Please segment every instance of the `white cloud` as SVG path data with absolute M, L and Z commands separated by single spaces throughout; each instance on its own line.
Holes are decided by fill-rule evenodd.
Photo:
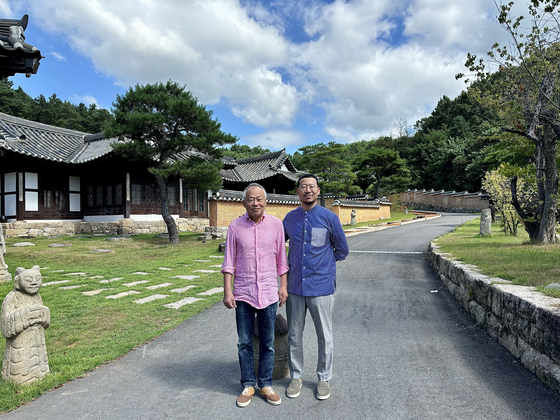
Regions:
M 61 54 L 57 52 L 53 51 L 53 52 L 49 53 L 57 59 L 57 60 L 67 62 L 66 57 L 65 57 Z
M 314 40 L 299 47 L 300 62 L 309 69 L 303 76 L 309 81 L 315 80 L 307 96 L 318 102 L 326 113 L 326 131 L 336 139 L 359 139 L 372 134 L 389 135 L 395 120 L 404 118 L 412 123 L 429 114 L 443 95 L 454 97 L 464 88 L 464 82 L 455 80 L 455 74 L 463 72 L 467 51 L 478 53 L 490 47 L 497 25 L 488 20 L 488 1 L 479 0 L 447 1 L 449 0 L 385 1 L 372 3 L 366 0 L 347 2 L 338 0 L 330 5 L 312 10 L 308 13 L 307 30 Z M 404 38 L 392 45 L 389 40 L 394 40 L 398 21 L 404 25 Z
M 14 18 L 13 13 L 8 0 L 0 0 L 0 18 L 8 18 L 6 19 Z
M 92 104 L 98 105 L 97 99 L 93 96 L 89 95 L 85 95 L 81 96 L 77 95 L 73 95 L 71 100 L 75 103 L 83 103 L 88 106 Z
M 258 145 L 271 150 L 278 150 L 286 148 L 290 148 L 294 146 L 299 147 L 303 146 L 306 139 L 305 138 L 302 133 L 294 130 L 282 130 L 278 129 L 276 130 L 269 130 L 256 135 L 245 136 L 241 138 L 241 143 L 247 143 L 251 148 Z
M 211 2 L 200 0 L 186 2 L 147 0 L 127 3 L 104 0 L 77 2 L 73 0 L 44 0 L 40 2 L 28 2 L 35 15 L 42 19 L 41 25 L 49 31 L 64 34 L 74 50 L 90 58 L 98 71 L 116 77 L 118 85 L 125 87 L 140 83 L 166 82 L 169 78 L 185 85 L 203 103 L 211 105 L 225 100 L 244 121 L 264 127 L 279 124 L 289 125 L 296 115 L 299 99 L 296 89 L 283 81 L 277 68 L 284 66 L 289 58 L 289 45 L 274 26 L 263 26 L 247 16 L 247 12 L 235 0 L 216 0 Z
M 62 0 L 22 0 L 10 3 L 0 0 L 0 7 L 27 8 L 35 23 L 67 40 L 73 49 L 91 60 L 98 71 L 115 78 L 119 86 L 127 87 L 139 83 L 173 80 L 183 84 L 204 104 L 226 104 L 242 122 L 269 129 L 262 134 L 241 139 L 275 149 L 309 141 L 291 128 L 307 109 L 318 107 L 324 111 L 323 132 L 337 141 L 349 142 L 390 134 L 395 120 L 406 119 L 412 126 L 418 119 L 429 115 L 443 94 L 453 98 L 464 88 L 464 83 L 453 78 L 456 73 L 463 72 L 467 51 L 483 57 L 494 41 L 507 42 L 506 34 L 489 18 L 496 15 L 494 3 L 487 0 L 337 0 L 333 2 L 276 0 L 268 3 L 260 0 L 204 0 L 139 0 L 135 1 L 93 0 L 88 1 Z M 291 30 L 298 25 L 300 34 L 311 36 L 310 42 L 290 42 Z

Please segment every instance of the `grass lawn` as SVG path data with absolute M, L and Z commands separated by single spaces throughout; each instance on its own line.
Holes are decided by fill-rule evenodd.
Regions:
M 0 380 L 0 413 L 9 411 L 68 381 L 81 376 L 105 363 L 119 358 L 138 346 L 151 340 L 222 299 L 223 292 L 201 297 L 197 294 L 223 285 L 223 278 L 219 270 L 224 258 L 211 258 L 222 255 L 218 251 L 219 240 L 208 241 L 204 244 L 197 240 L 198 233 L 181 233 L 179 246 L 170 246 L 168 240 L 151 234 L 136 236 L 124 241 L 111 241 L 106 237 L 68 237 L 23 239 L 8 238 L 6 260 L 13 278 L 17 267 L 29 268 L 40 264 L 43 282 L 40 292 L 44 305 L 50 308 L 51 324 L 45 333 L 51 373 L 42 380 L 27 386 L 20 386 Z M 196 297 L 203 299 L 175 310 L 162 305 L 179 301 L 186 297 Z M 0 283 L 0 301 L 13 289 L 13 282 Z M 143 304 L 133 302 L 155 294 L 168 295 L 168 297 Z M 106 297 L 131 290 L 140 292 L 116 299 Z M 0 364 L 3 360 L 5 339 L 0 337 Z M 13 247 L 14 242 L 28 242 L 36 244 L 29 247 Z M 200 277 L 191 280 L 171 277 L 179 275 L 196 275 Z M 151 290 L 146 287 L 164 283 L 173 284 Z M 89 297 L 82 292 L 106 289 Z M 64 247 L 48 247 L 55 242 L 71 245 Z M 171 292 L 190 285 L 197 286 L 185 291 Z M 213 273 L 196 272 L 196 270 L 213 270 Z M 126 285 L 138 281 L 148 281 L 137 285 Z M 91 252 L 101 249 L 115 252 Z M 66 283 L 47 284 L 62 281 Z
M 546 245 L 531 244 L 524 228 L 520 227 L 518 236 L 505 236 L 499 224 L 492 224 L 492 236 L 480 236 L 480 219 L 475 219 L 458 227 L 451 233 L 436 239 L 435 243 L 440 246 L 441 250 L 451 254 L 458 260 L 477 266 L 485 275 L 502 278 L 511 281 L 515 284 L 536 287 L 540 291 L 550 296 L 560 297 L 560 291 L 552 289 L 543 290 L 545 286 L 551 283 L 560 283 L 560 244 Z

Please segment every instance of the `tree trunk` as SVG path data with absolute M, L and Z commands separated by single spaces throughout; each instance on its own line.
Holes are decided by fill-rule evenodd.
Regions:
M 543 139 L 543 149 L 542 151 L 544 164 L 543 173 L 544 179 L 541 181 L 543 185 L 543 200 L 538 241 L 542 243 L 552 243 L 556 242 L 556 219 L 558 192 L 558 184 L 557 151 L 557 137 L 548 130 Z
M 167 196 L 167 184 L 165 179 L 159 175 L 155 175 L 161 202 L 161 210 L 162 216 L 167 226 L 170 244 L 176 245 L 179 244 L 179 240 L 178 229 L 175 221 L 170 214 L 169 209 L 169 204 Z
M 511 185 L 510 185 L 512 197 L 512 204 L 523 223 L 524 228 L 528 234 L 531 241 L 538 241 L 540 227 L 540 223 L 538 219 L 534 221 L 534 216 L 530 214 L 525 213 L 520 204 L 518 199 L 517 188 L 517 177 L 513 177 L 511 180 Z
M 521 208 L 517 200 L 516 185 L 516 177 L 512 181 L 512 203 L 522 220 L 531 240 L 543 243 L 552 243 L 556 241 L 556 213 L 558 192 L 557 147 L 557 137 L 560 131 L 555 123 L 556 112 L 547 110 L 548 99 L 553 91 L 555 79 L 551 74 L 546 74 L 543 79 L 537 101 L 534 107 L 528 115 L 529 122 L 526 133 L 528 138 L 532 139 L 535 143 L 535 160 L 538 195 L 534 215 L 528 215 Z

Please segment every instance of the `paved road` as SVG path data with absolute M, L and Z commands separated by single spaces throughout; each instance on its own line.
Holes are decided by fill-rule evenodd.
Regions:
M 404 419 L 517 420 L 560 419 L 560 398 L 525 369 L 502 347 L 487 336 L 456 303 L 424 258 L 429 241 L 474 216 L 450 214 L 437 219 L 360 235 L 349 238 L 351 253 L 338 267 L 339 275 L 335 317 L 335 372 L 330 400 L 320 401 L 314 399 L 316 350 L 312 323 L 309 318 L 305 339 L 306 368 L 302 392 L 299 398 L 292 400 L 283 395 L 289 379 L 276 381 L 275 386 L 283 398 L 282 404 L 274 408 L 258 397 L 244 410 L 234 405 L 240 391 L 234 313 L 219 304 L 121 359 L 68 384 L 11 413 L 0 416 L 2 420 L 65 419 L 286 419 Z

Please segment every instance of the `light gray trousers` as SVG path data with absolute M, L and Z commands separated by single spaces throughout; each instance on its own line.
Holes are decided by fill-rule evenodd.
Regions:
M 288 335 L 289 363 L 290 372 L 292 379 L 298 379 L 302 377 L 304 361 L 303 353 L 303 334 L 306 316 L 308 309 L 314 323 L 317 336 L 318 346 L 317 376 L 319 381 L 330 381 L 332 377 L 333 355 L 333 345 L 332 324 L 334 304 L 335 299 L 333 294 L 325 296 L 307 297 L 293 294 L 289 294 L 286 304 L 286 311 L 289 330 Z

